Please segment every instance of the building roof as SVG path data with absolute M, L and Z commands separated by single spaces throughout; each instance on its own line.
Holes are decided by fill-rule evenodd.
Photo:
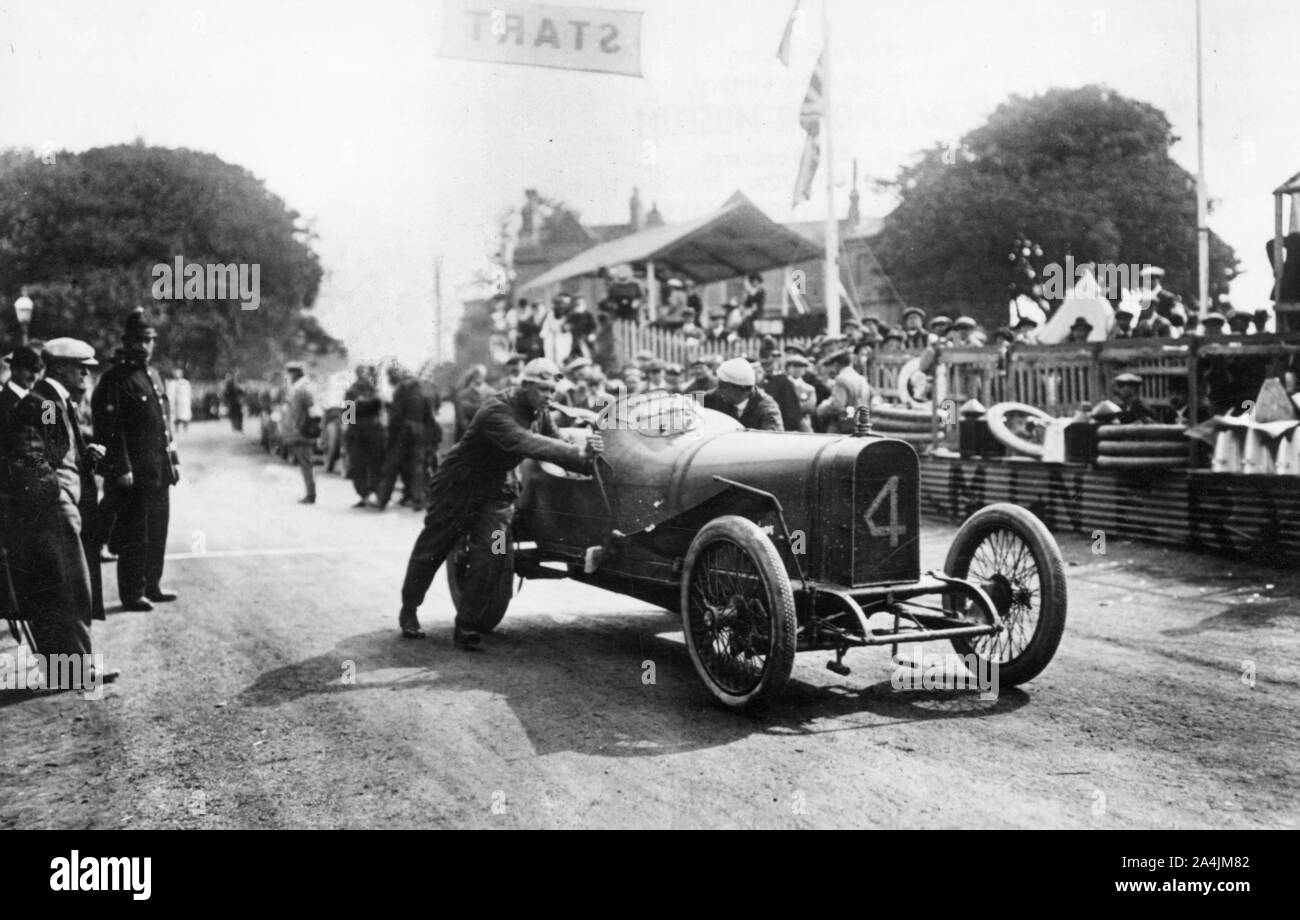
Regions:
M 590 248 L 526 283 L 526 289 L 535 289 L 577 277 L 597 274 L 602 267 L 652 260 L 700 283 L 712 282 L 817 258 L 821 250 L 803 235 L 775 222 L 741 193 L 737 192 L 718 210 L 690 221 L 650 228 Z

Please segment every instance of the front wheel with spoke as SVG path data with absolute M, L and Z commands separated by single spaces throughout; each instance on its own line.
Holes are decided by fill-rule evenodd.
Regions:
M 1004 631 L 996 635 L 952 639 L 952 644 L 959 655 L 972 655 L 996 665 L 999 683 L 1010 687 L 1032 680 L 1049 664 L 1059 645 L 1066 621 L 1067 593 L 1064 562 L 1059 547 L 1047 527 L 1033 513 L 1012 504 L 994 504 L 979 510 L 963 524 L 950 547 L 945 566 L 946 574 L 971 581 L 986 591 L 1004 623 Z M 949 616 L 983 619 L 968 599 L 949 594 L 944 601 Z
M 712 521 L 699 530 L 687 554 L 683 573 L 681 608 L 686 643 L 695 669 L 712 694 L 727 707 L 757 709 L 781 693 L 792 671 L 797 637 L 795 607 L 789 577 L 774 545 L 756 524 L 740 516 L 725 516 Z

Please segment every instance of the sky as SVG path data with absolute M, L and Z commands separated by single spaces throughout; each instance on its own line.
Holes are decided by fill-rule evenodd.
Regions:
M 825 214 L 824 180 L 812 200 L 793 209 L 791 197 L 803 139 L 797 111 L 823 40 L 823 3 L 828 4 L 838 208 L 844 211 L 856 161 L 864 214 L 884 216 L 894 201 L 872 187 L 935 142 L 950 142 L 979 125 L 1008 97 L 1096 83 L 1163 109 L 1181 138 L 1172 154 L 1186 169 L 1196 170 L 1195 5 L 1189 0 L 807 0 L 788 69 L 774 55 L 793 0 L 599 0 L 598 7 L 643 11 L 643 78 L 439 58 L 444 0 L 312 0 L 0 0 L 0 147 L 81 150 L 143 138 L 148 144 L 204 150 L 248 169 L 311 223 L 326 272 L 315 313 L 359 358 L 420 357 L 433 350 L 435 261 L 444 266 L 444 334 L 454 330 L 457 291 L 493 248 L 498 216 L 533 187 L 572 206 L 591 223 L 624 222 L 633 187 L 670 222 L 698 216 L 741 189 L 776 220 L 818 220 Z M 1213 229 L 1235 247 L 1246 273 L 1233 288 L 1234 303 L 1249 310 L 1262 304 L 1271 283 L 1262 245 L 1272 235 L 1272 189 L 1300 169 L 1300 144 L 1285 66 L 1300 39 L 1300 4 L 1293 0 L 1204 0 L 1206 171 Z

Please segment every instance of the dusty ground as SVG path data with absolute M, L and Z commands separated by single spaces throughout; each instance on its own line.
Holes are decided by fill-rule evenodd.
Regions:
M 395 628 L 397 590 L 419 518 L 409 511 L 355 512 L 348 482 L 322 476 L 320 504 L 300 507 L 295 470 L 256 452 L 253 439 L 214 423 L 193 428 L 182 440 L 186 480 L 175 493 L 167 582 L 183 599 L 149 614 L 113 613 L 95 628 L 96 651 L 125 673 L 98 701 L 0 692 L 0 827 L 675 827 L 836 826 L 1295 827 L 1300 819 L 1300 655 L 1300 576 L 1207 557 L 1113 541 L 1101 557 L 1080 537 L 1061 538 L 1069 569 L 1070 610 L 1065 639 L 1055 661 L 1037 681 L 984 703 L 971 690 L 893 692 L 887 650 L 853 652 L 847 679 L 824 670 L 825 654 L 801 655 L 785 699 L 760 721 L 715 709 L 693 671 L 672 614 L 570 582 L 529 582 L 482 655 L 450 647 L 450 604 L 440 578 L 423 613 L 429 641 L 402 642 Z M 929 522 L 922 563 L 939 565 L 956 527 Z M 111 565 L 105 593 L 116 598 Z M 652 661 L 655 683 L 642 682 Z

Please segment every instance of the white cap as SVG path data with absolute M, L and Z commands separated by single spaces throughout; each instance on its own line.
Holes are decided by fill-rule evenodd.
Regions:
M 522 377 L 523 381 L 555 383 L 562 375 L 558 366 L 551 360 L 539 357 L 528 362 L 523 369 Z
M 46 341 L 43 351 L 47 360 L 53 359 L 74 361 L 85 366 L 98 366 L 93 347 L 83 341 L 66 337 L 62 337 Z
M 723 362 L 717 369 L 716 375 L 719 382 L 732 384 L 740 386 L 756 386 L 756 377 L 753 367 L 747 359 L 743 358 L 733 358 Z

